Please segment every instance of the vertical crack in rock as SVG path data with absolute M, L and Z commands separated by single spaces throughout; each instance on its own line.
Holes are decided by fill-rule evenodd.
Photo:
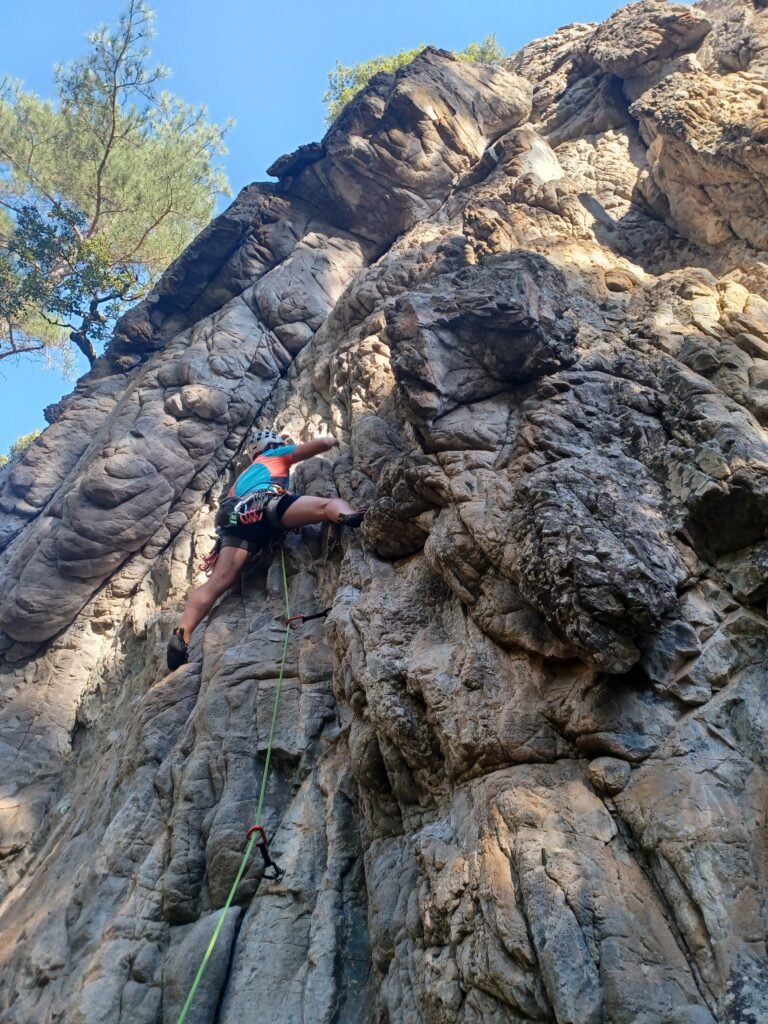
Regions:
M 188 1021 L 233 1024 L 263 1006 L 277 1022 L 424 1024 L 752 1024 L 767 1018 L 768 668 L 768 164 L 768 8 L 751 0 L 709 0 L 694 7 L 642 0 L 598 25 L 575 24 L 528 45 L 499 68 L 470 65 L 432 48 L 394 75 L 377 75 L 322 139 L 274 163 L 275 184 L 249 185 L 168 270 L 150 296 L 124 317 L 95 368 L 54 408 L 42 438 L 0 472 L 0 929 L 0 1024 L 169 1024 L 175 1022 L 236 873 L 257 805 L 284 633 L 281 560 L 264 554 L 194 634 L 189 664 L 168 676 L 163 650 L 210 541 L 215 501 L 229 483 L 241 439 L 254 421 L 302 440 L 334 432 L 341 450 L 296 468 L 294 490 L 369 506 L 362 529 L 307 528 L 284 541 L 291 606 L 298 612 L 331 611 L 292 632 L 263 817 L 283 878 L 269 881 L 257 856 L 242 879 Z

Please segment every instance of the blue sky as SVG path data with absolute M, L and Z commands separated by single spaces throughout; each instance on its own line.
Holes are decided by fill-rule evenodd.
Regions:
M 228 138 L 229 155 L 224 159 L 233 194 L 250 181 L 266 180 L 266 169 L 274 159 L 303 143 L 320 139 L 324 132 L 322 95 L 336 59 L 347 65 L 425 43 L 458 50 L 493 33 L 507 53 L 570 22 L 601 21 L 622 4 L 613 0 L 541 0 L 534 4 L 515 0 L 395 0 L 369 5 L 349 0 L 297 0 L 259 4 L 249 0 L 149 0 L 157 15 L 153 57 L 173 71 L 167 87 L 189 103 L 207 103 L 210 119 L 220 122 L 235 117 L 236 123 Z M 0 74 L 20 79 L 41 96 L 52 96 L 52 67 L 83 52 L 86 33 L 104 22 L 114 22 L 122 7 L 122 0 L 28 0 L 12 3 L 13 15 L 6 14 L 0 39 Z M 73 383 L 41 362 L 0 362 L 0 453 L 19 436 L 45 426 L 42 408 L 72 390 Z M 88 368 L 81 356 L 75 371 L 82 374 Z

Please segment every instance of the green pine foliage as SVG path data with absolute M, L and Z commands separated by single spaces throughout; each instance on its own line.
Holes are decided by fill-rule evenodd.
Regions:
M 328 74 L 329 88 L 322 97 L 327 109 L 326 124 L 330 126 L 335 122 L 344 108 L 359 91 L 364 88 L 373 76 L 381 72 L 393 73 L 413 60 L 426 48 L 422 45 L 410 50 L 404 50 L 394 55 L 377 57 L 350 67 L 343 66 L 337 59 L 334 70 Z M 492 64 L 498 64 L 505 58 L 505 54 L 493 35 L 489 35 L 480 43 L 471 43 L 462 51 L 455 54 L 461 60 Z
M 326 123 L 330 125 L 337 119 L 343 109 L 357 93 L 361 91 L 373 76 L 381 72 L 392 73 L 413 61 L 418 54 L 424 49 L 423 45 L 410 50 L 404 50 L 394 55 L 375 57 L 368 61 L 349 67 L 344 66 L 337 60 L 333 71 L 328 74 L 329 90 L 322 96 L 327 109 Z
M 489 35 L 480 43 L 471 43 L 462 51 L 457 54 L 460 60 L 489 64 L 499 64 L 505 59 L 506 55 L 503 49 L 497 42 L 495 35 Z
M 18 438 L 10 447 L 8 456 L 0 455 L 0 468 L 8 464 L 10 460 L 14 459 L 23 453 L 25 449 L 35 441 L 41 434 L 41 430 L 36 430 Z
M 56 102 L 44 100 L 6 79 L 0 87 L 0 359 L 76 344 L 93 364 L 97 349 L 126 305 L 145 295 L 160 273 L 212 218 L 217 194 L 229 191 L 217 160 L 227 128 L 208 123 L 205 107 L 195 108 L 158 88 L 168 70 L 150 63 L 147 42 L 151 38 L 153 14 L 142 0 L 130 0 L 115 29 L 101 28 L 89 35 L 86 56 L 55 69 Z
M 20 437 L 10 446 L 9 453 L 9 458 L 12 459 L 17 457 L 42 434 L 40 430 L 36 430 Z

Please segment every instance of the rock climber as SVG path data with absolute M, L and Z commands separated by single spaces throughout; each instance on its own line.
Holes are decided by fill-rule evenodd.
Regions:
M 167 648 L 167 664 L 171 672 L 187 661 L 189 641 L 194 630 L 220 596 L 233 586 L 251 555 L 263 550 L 281 532 L 323 522 L 357 526 L 362 520 L 365 511 L 357 511 L 344 500 L 290 494 L 286 491 L 291 466 L 336 447 L 339 442 L 332 435 L 297 445 L 291 444 L 285 437 L 273 431 L 256 431 L 249 436 L 248 452 L 252 464 L 239 475 L 216 515 L 217 543 L 210 560 L 213 567 L 210 579 L 191 594 Z

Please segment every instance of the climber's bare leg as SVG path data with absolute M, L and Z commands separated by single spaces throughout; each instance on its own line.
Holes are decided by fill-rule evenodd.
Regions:
M 302 526 L 326 522 L 331 523 L 341 523 L 343 516 L 354 514 L 355 510 L 344 499 L 331 499 L 316 497 L 302 496 L 292 503 L 282 516 L 280 522 L 284 529 L 294 529 Z
M 210 610 L 218 598 L 236 583 L 249 557 L 249 550 L 232 547 L 223 547 L 220 552 L 210 579 L 191 594 L 187 600 L 179 625 L 183 630 L 184 640 L 188 643 L 195 628 Z

